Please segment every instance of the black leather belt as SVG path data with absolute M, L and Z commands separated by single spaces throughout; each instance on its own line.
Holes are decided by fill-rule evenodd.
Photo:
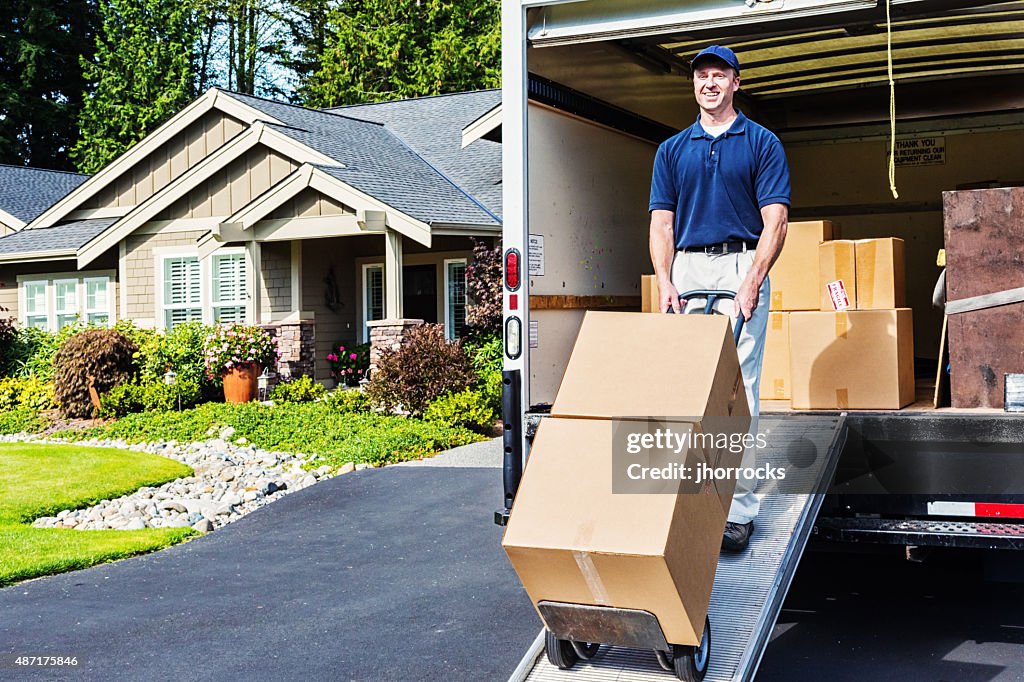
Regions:
M 729 253 L 738 253 L 756 249 L 757 245 L 756 241 L 733 240 L 709 245 L 685 247 L 682 251 L 687 252 L 705 253 L 711 255 L 719 255 Z

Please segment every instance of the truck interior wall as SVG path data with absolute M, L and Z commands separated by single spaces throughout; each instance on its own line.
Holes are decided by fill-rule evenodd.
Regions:
M 936 253 L 943 245 L 942 192 L 967 186 L 1020 184 L 1024 182 L 1024 136 L 1020 130 L 945 134 L 945 160 L 942 164 L 898 167 L 895 178 L 900 198 L 894 200 L 889 191 L 887 172 L 888 139 L 787 144 L 786 149 L 791 168 L 794 211 L 815 208 L 815 218 L 834 219 L 841 224 L 843 237 L 855 239 L 872 237 L 895 236 L 904 239 L 907 274 L 907 302 L 914 310 L 915 356 L 935 359 L 937 355 L 943 314 L 931 305 L 932 292 L 940 270 L 936 265 Z M 841 215 L 851 207 L 864 206 L 884 207 L 869 213 Z M 903 211 L 899 208 L 913 205 L 933 204 L 934 210 Z M 827 209 L 837 207 L 834 214 Z
M 648 243 L 650 178 L 656 145 L 542 106 L 529 106 L 529 208 L 530 234 L 544 236 L 544 276 L 530 275 L 530 296 L 640 296 L 640 274 L 651 272 Z M 584 313 L 578 309 L 531 309 L 531 319 L 537 346 L 530 349 L 530 400 L 533 405 L 553 401 Z M 614 349 L 609 350 L 609 376 L 614 375 Z

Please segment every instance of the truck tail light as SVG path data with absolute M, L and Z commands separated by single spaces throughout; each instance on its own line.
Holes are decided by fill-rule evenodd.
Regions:
M 520 318 L 512 316 L 507 319 L 505 325 L 505 353 L 508 358 L 514 360 L 519 358 L 522 348 L 521 344 L 522 334 L 522 322 Z
M 505 252 L 505 282 L 506 288 L 510 291 L 516 291 L 520 287 L 521 279 L 521 253 L 512 247 Z

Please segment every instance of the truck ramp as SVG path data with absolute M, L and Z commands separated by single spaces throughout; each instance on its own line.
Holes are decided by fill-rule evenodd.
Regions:
M 768 447 L 760 451 L 758 463 L 767 462 L 786 469 L 786 490 L 817 491 L 796 493 L 763 492 L 759 517 L 747 552 L 720 556 L 709 609 L 712 645 L 710 663 L 704 682 L 746 681 L 753 679 L 812 528 L 845 441 L 845 415 L 811 416 L 796 415 L 780 417 L 760 417 L 759 431 L 770 434 Z M 660 668 L 653 651 L 603 646 L 590 661 L 580 661 L 570 670 L 561 670 L 549 663 L 544 653 L 544 634 L 542 630 L 508 682 L 665 682 L 676 677 Z

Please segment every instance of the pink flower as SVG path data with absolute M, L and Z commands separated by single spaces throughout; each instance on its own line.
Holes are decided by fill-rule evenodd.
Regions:
M 357 358 L 357 354 L 355 353 L 351 353 L 350 356 L 349 356 L 351 360 L 356 360 Z
M 353 373 L 353 369 L 351 368 L 350 367 L 347 371 L 348 374 L 352 374 Z
M 339 346 L 339 352 L 344 352 L 345 350 L 344 346 Z

